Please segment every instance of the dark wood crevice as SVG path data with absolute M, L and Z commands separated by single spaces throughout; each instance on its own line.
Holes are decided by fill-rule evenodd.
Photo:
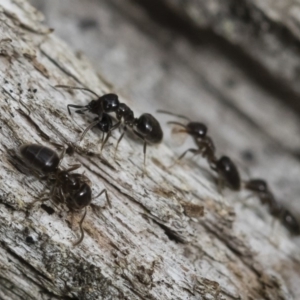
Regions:
M 130 0 L 142 7 L 156 24 L 170 31 L 175 35 L 180 35 L 186 39 L 195 46 L 209 46 L 219 50 L 239 68 L 251 77 L 253 81 L 268 92 L 278 101 L 282 101 L 300 114 L 300 95 L 292 87 L 289 83 L 267 68 L 249 52 L 245 46 L 234 43 L 221 35 L 217 24 L 210 24 L 206 27 L 200 27 L 182 14 L 172 9 L 165 1 L 153 0 L 137 1 L 139 0 Z M 273 22 L 254 7 L 246 1 L 230 1 L 226 3 L 228 11 L 225 12 L 229 15 L 217 16 L 220 18 L 227 18 L 240 23 L 245 30 L 241 29 L 253 38 L 261 39 L 261 24 L 265 22 L 269 25 L 269 34 L 275 37 L 281 44 L 285 45 L 289 48 L 300 53 L 300 42 L 294 34 L 286 27 L 281 24 Z M 251 16 L 260 14 L 261 18 L 254 18 Z M 159 38 L 159 34 L 153 35 L 151 32 L 151 37 Z M 148 29 L 141 24 L 138 24 L 145 30 Z M 258 23 L 257 19 L 261 20 Z

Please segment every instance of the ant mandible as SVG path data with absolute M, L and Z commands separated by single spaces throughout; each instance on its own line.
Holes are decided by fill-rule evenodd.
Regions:
M 25 162 L 31 168 L 33 172 L 38 178 L 47 180 L 50 182 L 54 182 L 47 197 L 39 199 L 31 203 L 31 207 L 36 201 L 46 201 L 51 199 L 56 203 L 65 203 L 72 212 L 84 209 L 84 213 L 79 223 L 81 234 L 80 238 L 72 244 L 75 246 L 81 243 L 84 237 L 84 232 L 82 226 L 84 220 L 87 212 L 87 206 L 92 202 L 92 193 L 89 180 L 85 175 L 71 172 L 81 167 L 81 164 L 74 165 L 68 169 L 64 170 L 58 169 L 65 154 L 65 147 L 60 156 L 53 149 L 37 144 L 25 144 L 20 147 L 19 151 Z M 105 193 L 107 203 L 111 206 L 109 198 L 106 189 L 103 189 L 97 197 Z

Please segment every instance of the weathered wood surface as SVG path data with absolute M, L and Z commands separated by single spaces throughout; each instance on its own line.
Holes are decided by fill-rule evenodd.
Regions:
M 243 172 L 246 168 L 251 175 L 265 178 L 270 184 L 278 198 L 290 207 L 300 219 L 300 194 L 299 177 L 300 173 L 299 152 L 300 143 L 299 132 L 300 124 L 299 115 L 286 103 L 290 96 L 279 89 L 277 81 L 268 77 L 269 85 L 262 85 L 260 75 L 265 73 L 258 69 L 255 74 L 250 70 L 251 61 L 243 56 L 243 64 L 234 60 L 235 56 L 239 57 L 239 47 L 231 47 L 229 52 L 222 42 L 216 41 L 215 34 L 204 33 L 200 30 L 190 33 L 190 27 L 180 19 L 175 17 L 155 1 L 155 5 L 145 10 L 135 3 L 144 4 L 149 2 L 127 2 L 115 0 L 109 1 L 86 1 L 83 8 L 82 1 L 68 0 L 62 1 L 54 0 L 50 2 L 44 1 L 37 2 L 45 14 L 50 25 L 55 26 L 57 34 L 78 50 L 84 51 L 91 59 L 103 77 L 114 84 L 114 88 L 130 99 L 132 105 L 142 111 L 154 112 L 156 108 L 163 108 L 188 115 L 191 119 L 205 122 L 209 128 L 209 132 L 217 144 L 218 153 L 222 154 L 227 153 L 240 162 Z M 170 145 L 179 153 L 193 144 L 186 144 L 179 148 Z M 274 62 L 284 65 L 284 61 L 274 58 Z M 162 116 L 160 120 L 171 120 Z M 207 20 L 211 14 L 205 13 Z M 170 138 L 166 137 L 166 143 L 170 142 Z M 244 178 L 249 176 L 245 171 Z
M 300 256 L 296 242 L 283 227 L 278 225 L 276 235 L 272 234 L 271 219 L 266 210 L 255 203 L 256 209 L 242 206 L 247 195 L 228 193 L 224 199 L 216 191 L 215 181 L 208 170 L 187 164 L 168 169 L 174 158 L 174 153 L 164 144 L 156 148 L 149 148 L 148 177 L 142 177 L 142 147 L 134 141 L 127 139 L 121 144 L 117 163 L 113 161 L 113 147 L 106 147 L 103 153 L 104 161 L 96 156 L 87 156 L 83 153 L 88 150 L 97 152 L 99 145 L 99 135 L 96 130 L 89 133 L 74 156 L 65 158 L 64 165 L 78 161 L 82 163 L 82 169 L 93 183 L 93 191 L 95 196 L 104 186 L 108 189 L 113 208 L 109 209 L 102 198 L 95 200 L 96 204 L 104 208 L 94 212 L 90 210 L 84 225 L 86 236 L 82 244 L 74 248 L 72 242 L 78 233 L 78 227 L 70 228 L 71 214 L 48 203 L 56 212 L 50 215 L 37 204 L 28 214 L 27 206 L 43 189 L 43 181 L 30 182 L 7 161 L 7 150 L 16 148 L 20 142 L 36 142 L 49 144 L 48 137 L 57 142 L 77 142 L 79 133 L 76 126 L 66 114 L 66 103 L 86 103 L 91 98 L 82 92 L 70 93 L 53 89 L 54 84 L 84 84 L 101 94 L 110 89 L 82 56 L 74 55 L 67 46 L 40 24 L 41 16 L 23 1 L 3 0 L 1 4 L 1 57 L 0 64 L 2 88 L 1 99 L 1 125 L 0 238 L 1 242 L 0 271 L 1 284 L 0 299 L 56 299 L 63 297 L 86 299 L 295 299 L 300 295 L 298 284 Z M 264 147 L 265 133 L 260 134 L 250 126 L 239 120 L 243 119 L 224 106 L 223 114 L 227 124 L 220 128 L 216 128 L 208 122 L 219 146 L 237 156 L 242 144 L 245 149 L 253 145 L 259 149 Z M 166 89 L 164 97 L 170 100 L 171 90 L 180 91 L 178 84 L 204 101 L 201 105 L 208 109 L 200 114 L 193 113 L 192 117 L 202 117 L 209 121 L 213 115 L 219 115 L 213 109 L 212 103 L 218 103 L 203 83 L 189 77 L 183 59 L 179 59 L 181 74 L 172 75 L 173 85 Z M 140 73 L 132 84 L 140 82 L 140 95 L 148 102 L 148 106 L 121 97 L 121 100 L 131 105 L 137 113 L 142 110 L 155 110 L 148 93 L 154 82 L 166 73 L 159 73 L 154 81 L 144 69 L 144 77 Z M 273 159 L 297 172 L 299 167 L 291 155 L 280 148 L 274 155 Z M 191 204 L 205 208 L 205 217 L 192 218 L 188 209 Z M 20 97 L 31 110 L 30 120 L 21 113 L 18 101 Z M 82 128 L 90 118 L 79 116 L 76 120 Z M 157 56 L 151 50 L 152 56 L 145 55 L 144 66 Z M 236 137 L 228 147 L 226 137 L 231 135 Z M 192 112 L 200 104 L 186 108 L 186 113 Z M 200 84 L 202 93 L 198 94 L 198 89 L 192 89 Z M 174 103 L 187 94 L 179 94 Z M 291 121 L 298 122 L 291 113 Z M 171 54 L 181 58 L 180 53 Z M 274 143 L 270 136 L 267 141 Z M 280 171 L 278 165 L 274 169 Z

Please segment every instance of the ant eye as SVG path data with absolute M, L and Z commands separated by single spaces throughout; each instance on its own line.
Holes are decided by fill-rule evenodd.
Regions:
M 118 107 L 119 107 L 119 103 L 118 96 L 115 94 L 106 94 L 100 98 L 102 101 L 102 106 L 104 111 L 107 112 L 113 112 L 117 111 Z

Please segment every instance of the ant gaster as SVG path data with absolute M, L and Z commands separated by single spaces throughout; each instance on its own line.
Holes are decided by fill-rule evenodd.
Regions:
M 144 141 L 143 154 L 144 152 L 144 169 L 145 171 L 146 157 L 146 150 L 147 144 L 157 144 L 161 142 L 163 138 L 163 133 L 159 123 L 152 115 L 147 113 L 143 114 L 138 118 L 134 118 L 134 113 L 126 104 L 120 103 L 116 94 L 106 94 L 100 97 L 94 92 L 87 88 L 73 87 L 62 85 L 57 85 L 54 87 L 62 88 L 75 89 L 87 91 L 97 96 L 97 100 L 92 100 L 88 105 L 84 106 L 73 105 L 68 104 L 68 111 L 71 116 L 70 107 L 79 108 L 75 113 L 83 113 L 87 111 L 92 113 L 98 115 L 98 119 L 89 125 L 83 132 L 81 136 L 81 140 L 83 138 L 87 131 L 98 124 L 98 120 L 102 120 L 103 113 L 108 113 L 115 112 L 118 123 L 110 127 L 102 146 L 106 143 L 111 131 L 119 127 L 123 120 L 124 126 L 124 130 L 117 142 L 116 151 L 118 146 L 124 135 L 127 126 L 132 128 L 133 132 Z
M 271 215 L 276 218 L 280 220 L 285 227 L 293 234 L 300 234 L 300 228 L 299 224 L 296 219 L 291 212 L 278 203 L 273 194 L 270 190 L 265 180 L 261 179 L 251 179 L 244 182 L 244 188 L 251 191 L 257 195 L 260 200 L 262 204 L 268 205 Z
M 215 166 L 211 166 L 219 175 L 219 188 L 221 187 L 223 183 L 231 189 L 235 191 L 239 191 L 241 187 L 241 181 L 239 173 L 237 168 L 233 162 L 230 158 L 226 156 L 222 156 L 222 157 L 215 161 Z
M 79 224 L 81 233 L 80 239 L 74 243 L 74 246 L 80 244 L 84 237 L 84 232 L 82 228 L 82 224 L 87 212 L 86 207 L 92 202 L 92 193 L 89 180 L 85 175 L 71 172 L 81 167 L 81 164 L 73 165 L 68 170 L 58 169 L 65 153 L 65 147 L 60 156 L 58 156 L 56 152 L 50 148 L 37 144 L 25 144 L 20 147 L 19 151 L 26 163 L 31 168 L 35 175 L 39 178 L 48 180 L 52 185 L 50 192 L 46 197 L 34 201 L 31 205 L 38 201 L 46 201 L 51 199 L 56 203 L 65 203 L 72 212 L 76 211 L 85 210 Z M 103 189 L 97 197 L 105 193 L 106 199 L 110 207 L 111 206 L 106 189 Z

